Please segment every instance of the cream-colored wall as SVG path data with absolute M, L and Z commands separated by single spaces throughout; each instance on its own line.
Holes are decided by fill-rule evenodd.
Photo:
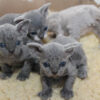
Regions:
M 40 7 L 42 5 L 47 2 L 52 2 L 51 9 L 54 10 L 60 10 L 74 5 L 86 3 L 86 4 L 92 2 L 93 4 L 93 0 L 0 0 L 0 16 L 6 13 L 19 12 L 23 12 L 33 9 Z

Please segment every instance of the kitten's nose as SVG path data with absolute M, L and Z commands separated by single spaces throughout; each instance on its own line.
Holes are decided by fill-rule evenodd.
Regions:
M 55 75 L 57 74 L 57 71 L 55 71 L 51 72 Z
M 9 50 L 9 51 L 12 55 L 14 52 L 14 50 Z
M 38 37 L 41 39 L 43 39 L 45 37 L 41 35 L 41 36 Z
M 44 33 L 40 35 L 39 38 L 42 39 L 44 38 Z

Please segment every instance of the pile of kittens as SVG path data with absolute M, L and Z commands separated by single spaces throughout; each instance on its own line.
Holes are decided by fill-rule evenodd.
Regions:
M 100 21 L 100 9 L 93 5 L 82 5 L 69 8 L 59 12 L 51 13 L 49 16 L 48 11 L 48 9 L 51 3 L 46 3 L 48 4 L 45 4 L 41 7 L 37 9 L 20 14 L 15 13 L 9 14 L 3 15 L 5 16 L 0 17 L 0 66 L 1 70 L 0 77 L 2 79 L 6 79 L 12 76 L 13 72 L 17 69 L 21 69 L 17 77 L 17 79 L 23 81 L 29 78 L 30 72 L 34 71 L 40 74 L 41 81 L 42 85 L 42 91 L 37 95 L 40 96 L 41 100 L 48 100 L 52 95 L 52 86 L 53 84 L 57 84 L 63 82 L 63 87 L 60 93 L 62 97 L 66 100 L 68 100 L 73 97 L 73 85 L 75 81 L 76 77 L 83 79 L 87 78 L 87 58 L 80 42 L 77 40 L 81 39 L 79 38 L 89 32 L 94 31 L 94 33 L 99 37 L 100 28 L 99 30 Z M 42 40 L 47 36 L 47 32 L 49 32 L 49 36 L 53 40 L 48 43 L 44 44 Z

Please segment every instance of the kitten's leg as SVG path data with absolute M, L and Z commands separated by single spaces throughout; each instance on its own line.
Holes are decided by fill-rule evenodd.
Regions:
M 41 100 L 48 100 L 48 98 L 52 96 L 52 92 L 50 80 L 46 77 L 44 76 L 41 77 L 42 87 L 42 91 L 37 95 L 40 96 Z
M 11 77 L 13 72 L 12 73 L 11 67 L 7 65 L 3 65 L 1 68 L 2 73 L 1 71 L 0 76 L 1 79 L 6 79 L 7 77 Z
M 74 82 L 76 77 L 74 76 L 68 76 L 68 77 L 62 90 L 61 91 L 61 95 L 64 99 L 65 97 L 65 100 L 68 100 L 73 97 L 73 90 L 72 90 Z
M 78 76 L 80 79 L 84 79 L 87 78 L 87 65 L 82 64 L 78 66 Z
M 17 77 L 17 79 L 23 81 L 27 79 L 27 77 L 28 79 L 31 71 L 31 66 L 29 62 L 27 61 L 25 61 L 20 73 L 19 74 Z

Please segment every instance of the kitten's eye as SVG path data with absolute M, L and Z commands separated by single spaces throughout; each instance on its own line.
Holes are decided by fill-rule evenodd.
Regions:
M 48 29 L 48 27 L 46 27 L 45 26 L 44 31 L 47 31 Z
M 36 32 L 32 32 L 29 34 L 35 35 L 38 33 Z
M 66 65 L 66 61 L 65 63 L 64 61 L 59 64 L 60 67 L 64 67 Z
M 42 64 L 46 67 L 50 67 L 50 64 L 46 62 L 45 62 Z
M 0 43 L 0 47 L 2 48 L 6 47 L 6 44 L 4 43 Z
M 20 45 L 20 41 L 16 41 L 16 44 L 17 46 Z

